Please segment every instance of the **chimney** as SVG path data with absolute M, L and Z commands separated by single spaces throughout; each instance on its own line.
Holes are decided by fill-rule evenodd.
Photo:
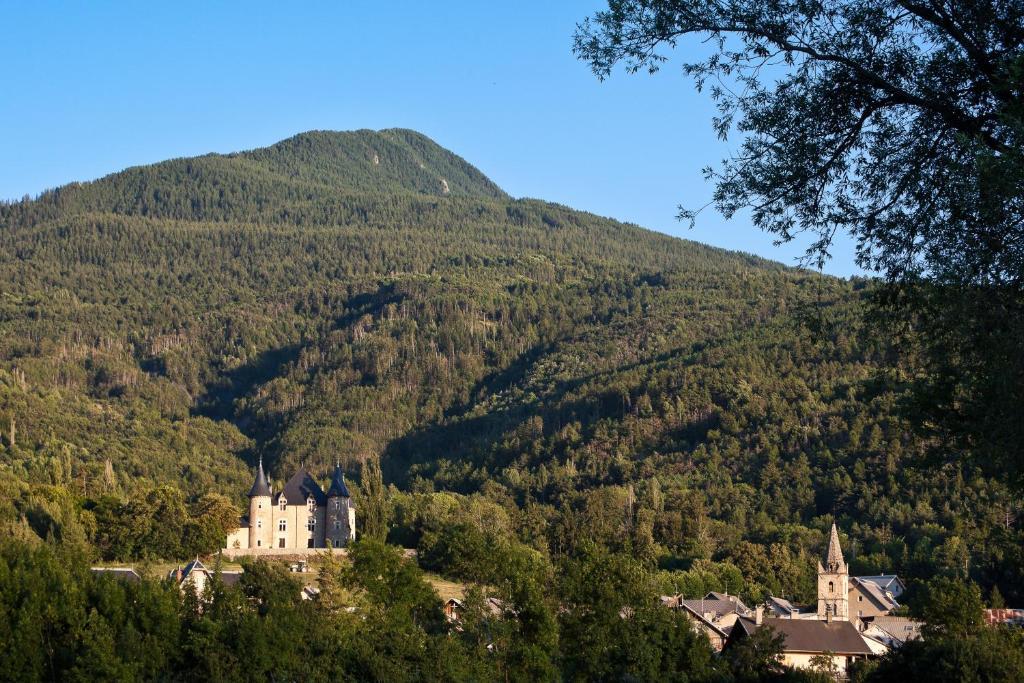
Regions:
M 763 621 L 764 617 L 764 610 L 763 606 L 758 606 L 755 611 L 755 625 L 761 625 Z

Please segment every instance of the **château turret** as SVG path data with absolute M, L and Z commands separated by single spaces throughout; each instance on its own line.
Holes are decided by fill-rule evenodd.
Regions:
M 271 516 L 271 501 L 272 491 L 265 474 L 261 457 L 254 483 L 248 495 L 250 500 L 249 509 L 249 548 L 271 547 L 272 539 Z
M 330 486 L 327 493 L 328 509 L 328 520 L 327 537 L 333 547 L 344 547 L 355 538 L 355 509 L 351 502 L 351 495 L 346 485 L 342 469 L 338 463 L 334 470 Z

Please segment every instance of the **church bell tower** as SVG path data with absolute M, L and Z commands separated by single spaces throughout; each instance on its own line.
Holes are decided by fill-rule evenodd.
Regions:
M 833 522 L 824 566 L 819 560 L 818 567 L 817 591 L 818 595 L 817 614 L 819 619 L 849 621 L 849 575 L 848 568 L 843 558 L 836 526 Z

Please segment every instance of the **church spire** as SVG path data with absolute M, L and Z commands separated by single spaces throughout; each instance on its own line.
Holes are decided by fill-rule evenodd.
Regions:
M 261 455 L 259 462 L 257 474 L 253 485 L 248 495 L 251 498 L 259 496 L 271 496 L 271 490 L 265 475 Z
M 842 571 L 845 567 L 845 563 L 843 557 L 838 535 L 837 527 L 834 522 L 831 529 L 830 539 L 825 562 L 825 569 L 831 572 L 835 572 Z

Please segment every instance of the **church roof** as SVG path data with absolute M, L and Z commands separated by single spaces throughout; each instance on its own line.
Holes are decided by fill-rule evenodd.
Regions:
M 350 493 L 346 485 L 343 472 L 340 465 L 336 465 L 330 485 L 327 494 L 328 497 L 340 497 L 351 498 Z
M 300 467 L 298 471 L 288 480 L 281 491 L 274 500 L 279 501 L 282 494 L 288 503 L 294 505 L 303 505 L 311 496 L 319 506 L 326 503 L 326 496 L 321 488 L 304 467 Z
M 824 566 L 829 572 L 841 571 L 845 568 L 845 564 L 842 553 L 836 525 L 833 522 L 830 535 L 830 539 Z
M 250 498 L 258 496 L 271 496 L 271 490 L 264 472 L 261 457 L 259 464 L 257 474 L 253 485 L 248 495 Z

